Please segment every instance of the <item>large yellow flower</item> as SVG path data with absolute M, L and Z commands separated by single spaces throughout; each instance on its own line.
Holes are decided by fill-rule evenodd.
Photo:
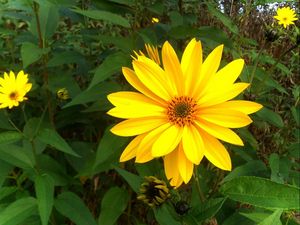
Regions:
M 180 62 L 173 48 L 168 42 L 163 43 L 162 54 L 163 69 L 155 61 L 142 55 L 133 60 L 133 70 L 125 67 L 122 70 L 126 79 L 138 92 L 125 91 L 113 93 L 108 96 L 109 101 L 115 106 L 107 113 L 113 116 L 126 119 L 113 127 L 110 132 L 120 136 L 136 136 L 125 149 L 120 157 L 120 161 L 125 161 L 135 158 L 136 163 L 143 163 L 158 157 L 163 157 L 166 176 L 170 181 L 171 185 L 178 187 L 183 182 L 187 183 L 191 178 L 194 165 L 198 165 L 204 156 L 216 166 L 224 170 L 231 170 L 231 159 L 226 149 L 218 139 L 236 145 L 243 145 L 242 139 L 229 128 L 244 127 L 253 121 L 246 115 L 259 110 L 263 106 L 253 102 L 241 100 L 231 100 L 248 87 L 249 83 L 234 83 L 241 72 L 244 64 L 242 58 L 233 61 L 218 71 L 222 54 L 223 44 L 214 49 L 202 64 L 202 48 L 200 42 L 192 39 L 187 46 Z
M 0 78 L 0 108 L 4 108 L 8 107 L 10 109 L 15 106 L 18 106 L 20 101 L 21 102 L 27 99 L 27 97 L 25 97 L 26 93 L 31 89 L 32 85 L 31 83 L 28 83 L 28 75 L 21 71 L 15 76 L 14 72 L 10 71 L 9 75 L 6 73 L 4 73 L 4 78 Z
M 278 24 L 281 25 L 285 26 L 283 27 L 285 28 L 290 25 L 295 23 L 292 21 L 296 21 L 297 19 L 296 15 L 294 10 L 293 10 L 289 7 L 282 7 L 277 10 L 277 15 L 273 17 L 278 20 Z

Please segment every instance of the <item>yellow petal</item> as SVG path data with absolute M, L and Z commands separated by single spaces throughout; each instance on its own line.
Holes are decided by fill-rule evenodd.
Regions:
M 223 45 L 220 45 L 214 49 L 208 56 L 203 63 L 201 69 L 201 74 L 198 80 L 200 81 L 195 84 L 196 91 L 195 95 L 193 97 L 196 99 L 198 99 L 204 89 L 204 88 L 208 83 L 210 79 L 214 76 L 217 71 L 219 67 L 222 55 L 223 47 Z
M 192 176 L 193 172 L 193 163 L 189 160 L 187 159 L 182 146 L 182 143 L 180 143 L 176 151 L 178 155 L 178 166 L 180 175 L 184 182 L 184 183 L 188 183 Z
M 135 106 L 135 104 L 141 103 L 145 104 L 154 105 L 154 106 L 158 105 L 158 103 L 150 98 L 142 94 L 135 92 L 125 91 L 121 91 L 119 92 L 115 92 L 107 96 L 108 100 L 115 106 Z
M 138 118 L 152 116 L 164 116 L 165 114 L 165 108 L 161 106 L 160 105 L 160 104 L 147 97 L 146 96 L 139 93 L 133 92 L 118 92 L 108 95 L 108 97 L 109 101 L 117 107 L 113 108 L 106 113 L 110 115 L 121 118 Z
M 183 181 L 180 175 L 177 162 L 178 158 L 176 150 L 172 152 L 164 157 L 164 168 L 167 179 L 170 180 L 170 185 L 176 187 L 174 188 L 178 188 L 181 185 Z
M 162 57 L 164 69 L 168 76 L 169 82 L 174 86 L 172 90 L 174 95 L 179 95 L 180 97 L 183 93 L 183 86 L 182 88 L 183 82 L 183 76 L 180 63 L 176 54 L 173 48 L 169 43 L 170 42 L 166 41 L 163 46 L 162 51 Z
M 206 121 L 200 119 L 197 121 L 195 121 L 195 123 L 198 127 L 202 129 L 211 135 L 219 139 L 232 144 L 243 146 L 243 142 L 237 134 L 228 128 L 222 127 Z
M 123 67 L 122 70 L 123 74 L 126 79 L 131 85 L 132 86 L 137 90 L 147 96 L 153 100 L 162 104 L 166 103 L 165 102 L 165 101 L 156 95 L 147 88 L 139 79 L 134 71 L 126 67 Z
M 133 136 L 148 132 L 149 131 L 155 128 L 160 126 L 165 123 L 166 123 L 166 119 L 165 118 L 157 117 L 149 117 L 145 118 L 139 118 L 129 119 L 121 122 L 116 125 L 112 128 L 111 127 L 111 132 L 117 135 L 122 136 Z
M 195 91 L 195 85 L 198 81 L 200 78 L 201 69 L 202 65 L 202 48 L 201 43 L 200 41 L 196 41 L 195 37 L 189 43 L 185 49 L 182 56 L 181 63 L 181 67 L 182 69 L 185 82 L 185 90 L 184 94 L 188 96 L 194 96 Z
M 140 81 L 153 93 L 166 101 L 170 101 L 171 97 L 170 93 L 173 92 L 167 86 L 169 85 L 165 82 L 168 82 L 162 77 L 165 77 L 164 71 L 162 69 L 158 69 L 159 67 L 156 63 L 152 62 L 156 65 L 151 64 L 141 61 L 133 61 L 133 66 L 136 73 Z M 139 57 L 140 58 L 143 56 Z
M 221 103 L 217 105 L 216 105 L 209 107 L 217 110 L 222 109 L 224 109 L 233 110 L 241 112 L 246 114 L 250 114 L 256 112 L 262 108 L 263 107 L 261 104 L 254 102 L 242 100 L 231 100 L 233 101 L 229 101 Z
M 183 131 L 183 129 L 174 125 L 172 125 L 164 131 L 161 134 L 154 143 L 152 147 L 152 154 L 154 157 L 158 157 L 166 155 L 174 150 L 177 146 L 181 139 Z
M 243 127 L 249 125 L 252 121 L 249 116 L 248 116 L 244 113 L 224 108 L 220 109 L 211 108 L 207 108 L 199 111 L 199 118 L 215 124 L 221 126 L 231 128 L 238 128 Z
M 236 83 L 229 87 L 216 87 L 216 89 L 206 94 L 201 98 L 199 99 L 198 103 L 200 107 L 206 107 L 222 103 L 227 101 L 237 96 L 238 95 L 250 85 L 247 83 Z
M 216 90 L 216 87 L 220 87 L 231 86 L 236 80 L 239 76 L 243 68 L 244 64 L 244 60 L 242 59 L 238 59 L 231 62 L 218 71 L 213 77 L 210 81 L 208 85 L 205 87 L 204 88 L 202 95 L 202 96 L 207 92 L 212 92 Z
M 131 106 L 132 107 L 115 107 L 111 109 L 107 112 L 107 114 L 112 116 L 125 119 L 136 118 L 150 117 L 153 116 L 165 117 L 164 109 L 160 109 L 160 110 L 155 107 L 149 107 L 147 104 L 147 107 L 143 106 L 142 108 L 143 104 L 140 104 L 135 107 Z
M 152 148 L 153 144 L 158 138 L 161 134 L 163 132 L 172 125 L 168 123 L 166 123 L 158 127 L 147 133 L 143 139 L 140 143 L 137 150 L 136 158 L 136 162 L 139 163 L 143 163 L 153 159 L 152 152 Z
M 213 164 L 217 167 L 224 170 L 228 170 L 230 171 L 232 167 L 231 162 L 230 156 L 224 146 L 215 138 L 205 132 L 202 132 L 201 134 L 205 140 L 205 144 L 204 142 L 205 148 L 204 153 L 206 158 Z
M 136 155 L 137 146 L 138 146 L 140 142 L 143 138 L 146 135 L 138 135 L 129 143 L 122 153 L 119 161 L 122 162 L 127 161 L 135 157 Z
M 182 140 L 183 149 L 186 156 L 188 160 L 197 165 L 199 164 L 203 157 L 203 150 L 204 146 L 203 144 L 203 140 L 201 136 L 198 131 L 199 130 L 193 126 L 195 125 L 191 125 L 189 126 L 185 126 L 184 129 Z

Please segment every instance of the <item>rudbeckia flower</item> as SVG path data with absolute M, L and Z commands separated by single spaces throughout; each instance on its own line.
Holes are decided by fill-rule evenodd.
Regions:
M 148 57 L 154 61 L 159 65 L 161 64 L 158 49 L 157 47 L 149 44 L 145 44 L 145 49 Z M 133 59 L 137 59 L 135 58 L 139 56 L 145 56 L 145 54 L 141 51 L 138 52 L 138 53 L 134 51 L 134 52 L 136 56 L 132 56 Z
M 273 17 L 278 20 L 278 24 L 281 25 L 285 26 L 283 27 L 285 28 L 290 25 L 295 23 L 292 21 L 295 21 L 299 18 L 297 18 L 294 10 L 293 10 L 289 7 L 282 7 L 284 8 L 279 8 L 277 11 L 277 15 Z
M 216 47 L 202 63 L 202 49 L 201 42 L 193 38 L 185 48 L 180 62 L 170 43 L 166 41 L 162 48 L 162 59 L 163 69 L 155 61 L 143 55 L 133 59 L 133 70 L 123 67 L 122 71 L 127 80 L 138 92 L 126 91 L 117 92 L 108 95 L 108 99 L 115 107 L 108 111 L 109 115 L 120 118 L 127 119 L 112 127 L 111 132 L 120 136 L 137 136 L 127 145 L 120 158 L 121 163 L 134 158 L 136 163 L 144 163 L 161 156 L 164 162 L 164 168 L 166 176 L 172 186 L 179 187 L 183 182 L 188 183 L 193 173 L 194 165 L 198 165 L 204 156 L 217 167 L 224 170 L 231 170 L 231 160 L 229 154 L 220 140 L 229 143 L 242 146 L 243 142 L 240 138 L 231 128 L 239 128 L 249 125 L 252 121 L 248 115 L 259 110 L 263 106 L 254 102 L 242 100 L 231 100 L 248 87 L 248 83 L 235 83 L 243 68 L 245 62 L 241 59 L 234 60 L 218 71 L 222 55 L 223 45 Z
M 160 205 L 166 201 L 170 196 L 169 190 L 165 182 L 156 178 L 157 177 L 151 176 L 145 177 L 146 182 L 142 183 L 142 184 L 140 188 L 140 192 L 137 198 L 147 204 L 151 207 L 159 206 Z
M 15 106 L 18 106 L 20 101 L 21 102 L 28 99 L 25 97 L 26 93 L 30 91 L 32 84 L 28 82 L 28 75 L 21 71 L 15 76 L 14 72 L 10 71 L 9 75 L 6 73 L 4 73 L 4 78 L 0 78 L 0 108 L 4 108 L 8 107 L 10 109 Z

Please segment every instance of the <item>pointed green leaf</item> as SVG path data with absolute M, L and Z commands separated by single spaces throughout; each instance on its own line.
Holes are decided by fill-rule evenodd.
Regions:
M 32 43 L 26 42 L 24 42 L 21 47 L 21 55 L 23 63 L 23 68 L 25 68 L 27 67 L 41 58 L 43 54 L 47 52 L 47 49 L 42 49 L 40 48 L 36 45 Z
M 238 177 L 231 180 L 223 184 L 220 190 L 224 195 L 236 201 L 251 204 L 260 207 L 274 209 L 282 209 L 287 210 L 300 208 L 300 204 L 299 200 L 300 196 L 300 189 L 296 187 L 284 184 L 280 184 L 276 183 L 264 178 L 254 177 L 248 177 Z
M 33 168 L 35 163 L 33 161 L 30 156 L 28 152 L 18 146 L 11 144 L 10 145 L 0 146 L 0 159 L 14 166 L 15 166 L 26 169 L 27 168 Z
M 115 167 L 115 169 L 127 182 L 133 190 L 137 193 L 139 193 L 139 190 L 143 180 L 141 177 L 127 171 L 123 169 Z
M 23 136 L 22 134 L 16 131 L 4 131 L 6 132 L 1 132 L 0 135 L 0 145 L 2 144 L 6 144 L 15 142 L 21 140 Z
M 65 153 L 75 156 L 80 157 L 76 152 L 75 153 L 66 141 L 55 131 L 55 130 L 46 128 L 41 130 L 40 131 L 37 136 L 38 140 L 55 148 Z
M 126 28 L 130 28 L 130 24 L 129 24 L 128 20 L 121 16 L 120 15 L 105 11 L 95 10 L 89 10 L 73 9 L 72 11 L 93 19 L 100 20 L 104 20 L 112 23 L 118 25 L 122 26 Z
M 198 221 L 202 221 L 204 220 L 212 217 L 219 211 L 226 199 L 224 198 L 217 198 L 215 199 L 211 199 L 206 202 L 203 204 L 199 204 L 197 207 L 193 208 L 191 213 L 197 220 Z
M 285 127 L 282 119 L 280 115 L 277 113 L 265 107 L 264 106 L 261 110 L 256 113 L 256 115 L 265 121 L 266 121 L 275 126 L 279 128 Z
M 17 225 L 22 224 L 23 221 L 32 215 L 36 214 L 36 199 L 31 197 L 26 197 L 17 200 L 9 205 L 9 206 L 2 211 L 0 213 L 0 225 Z
M 126 208 L 129 200 L 129 196 L 126 190 L 123 189 L 118 187 L 111 187 L 105 194 L 101 203 L 101 208 L 100 215 L 98 220 L 98 224 L 101 225 L 103 224 L 108 225 L 114 225 L 118 218 L 123 212 Z
M 39 213 L 42 223 L 42 225 L 47 225 L 50 217 L 53 205 L 54 200 L 54 183 L 51 177 L 50 177 L 46 174 L 44 175 L 40 175 L 36 176 L 35 181 L 35 189 Z
M 63 192 L 63 193 L 59 195 L 55 201 L 54 205 L 58 212 L 68 218 L 72 221 L 77 225 L 97 225 L 97 224 L 88 208 L 87 207 L 82 200 L 78 196 L 71 192 Z
M 116 53 L 109 55 L 100 65 L 97 69 L 96 68 L 95 74 L 89 86 L 89 89 L 99 83 L 105 80 L 115 73 L 120 72 L 121 72 L 122 65 L 123 66 L 129 65 L 130 59 L 128 56 L 123 53 L 119 52 L 116 52 Z
M 175 219 L 169 210 L 167 205 L 165 204 L 161 205 L 163 206 L 154 209 L 154 215 L 156 219 L 159 224 L 160 225 L 181 225 L 181 223 Z

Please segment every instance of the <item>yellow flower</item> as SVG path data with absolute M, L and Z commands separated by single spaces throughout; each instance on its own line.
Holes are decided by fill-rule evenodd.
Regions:
M 145 44 L 145 48 L 147 53 L 147 56 L 154 61 L 159 65 L 161 64 L 158 49 L 157 47 L 149 44 Z M 135 58 L 134 56 L 131 58 L 135 59 L 139 57 L 140 56 L 145 56 L 145 55 L 142 51 L 138 51 L 140 52 L 138 53 L 134 51 L 134 52 L 136 56 Z
M 151 22 L 154 23 L 158 23 L 159 21 L 159 19 L 155 17 L 152 17 Z
M 6 73 L 4 73 L 4 78 L 0 78 L 0 108 L 4 108 L 8 107 L 10 109 L 15 106 L 18 106 L 20 101 L 21 102 L 28 99 L 25 97 L 26 93 L 31 89 L 32 85 L 31 83 L 28 83 L 28 75 L 21 71 L 15 76 L 14 72 L 10 71 L 9 75 Z
M 282 7 L 284 8 L 279 8 L 277 11 L 277 15 L 273 17 L 278 20 L 278 24 L 281 25 L 281 23 L 284 27 L 285 28 L 290 25 L 295 23 L 292 21 L 295 21 L 299 18 L 297 18 L 294 10 L 289 7 Z
M 69 98 L 69 93 L 67 89 L 66 88 L 62 88 L 58 90 L 57 93 L 57 97 L 62 100 L 68 100 Z
M 231 159 L 226 149 L 218 139 L 233 144 L 243 146 L 243 141 L 230 128 L 237 128 L 246 126 L 252 122 L 248 115 L 259 110 L 263 106 L 254 102 L 239 100 L 231 100 L 248 87 L 249 83 L 234 83 L 242 71 L 244 63 L 242 59 L 234 60 L 218 71 L 222 55 L 223 45 L 216 47 L 208 56 L 203 63 L 201 42 L 191 39 L 184 52 L 180 63 L 173 48 L 168 42 L 163 43 L 162 54 L 163 69 L 152 60 L 144 56 L 139 56 L 133 60 L 133 70 L 125 67 L 121 68 L 127 81 L 139 92 L 122 91 L 108 95 L 108 99 L 115 107 L 108 111 L 108 115 L 126 119 L 113 127 L 110 132 L 120 136 L 137 136 L 127 145 L 120 158 L 122 162 L 135 158 L 136 163 L 145 163 L 157 157 L 163 157 L 165 173 L 171 185 L 177 187 L 183 183 L 188 183 L 192 176 L 194 164 L 198 165 L 204 156 L 216 166 L 224 170 L 231 170 Z

